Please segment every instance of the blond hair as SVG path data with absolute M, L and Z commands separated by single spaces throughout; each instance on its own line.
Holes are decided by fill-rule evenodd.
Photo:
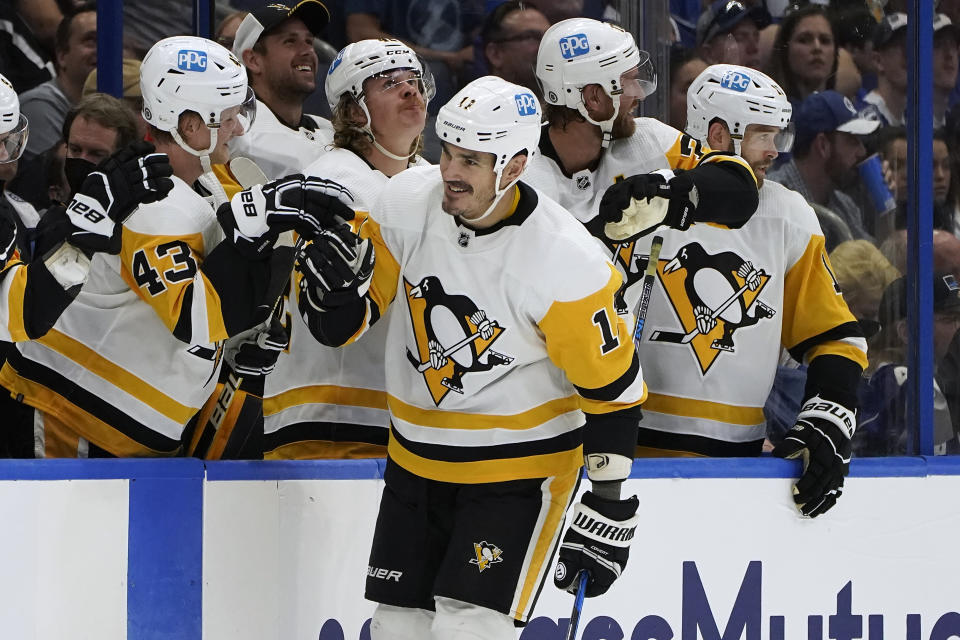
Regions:
M 865 300 L 879 300 L 887 286 L 901 276 L 900 272 L 895 268 L 879 249 L 867 240 L 860 239 L 842 242 L 829 254 L 834 273 L 849 306 L 855 306 Z
M 365 156 L 373 147 L 371 134 L 362 129 L 367 124 L 363 116 L 363 111 L 350 93 L 344 93 L 333 110 L 331 120 L 334 130 L 333 146 L 338 148 L 349 149 L 361 156 Z M 412 156 L 421 154 L 423 149 L 423 137 L 422 132 L 413 142 L 408 152 Z M 359 114 L 359 118 L 353 116 Z

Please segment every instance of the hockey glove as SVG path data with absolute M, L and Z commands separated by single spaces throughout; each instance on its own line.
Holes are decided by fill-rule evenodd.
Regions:
M 657 172 L 632 176 L 609 187 L 601 199 L 598 216 L 588 224 L 588 229 L 596 236 L 608 241 L 627 242 L 648 234 L 662 225 L 681 230 L 687 229 L 693 220 L 698 198 L 696 189 L 691 179 L 682 172 L 675 174 L 667 169 Z
M 122 223 L 139 205 L 160 200 L 173 188 L 172 169 L 166 154 L 154 153 L 154 145 L 140 141 L 119 150 L 101 163 L 84 179 L 80 189 L 73 197 L 66 210 L 66 214 L 74 228 L 69 238 L 70 243 L 90 256 L 95 252 L 120 253 Z
M 229 340 L 225 349 L 225 359 L 227 363 L 238 376 L 264 376 L 272 372 L 280 353 L 286 348 L 289 338 L 286 330 L 281 321 L 273 315 L 269 322 L 237 335 Z
M 574 507 L 573 517 L 561 544 L 554 580 L 556 587 L 572 593 L 576 592 L 578 575 L 583 570 L 588 570 L 590 577 L 586 591 L 587 598 L 602 595 L 621 574 L 627 563 L 630 544 L 633 538 L 639 517 L 636 513 L 639 504 L 636 496 L 621 500 L 604 499 L 588 490 Z
M 801 459 L 803 464 L 802 475 L 794 487 L 794 500 L 802 515 L 813 518 L 829 510 L 841 496 L 845 477 L 848 473 L 851 454 L 851 440 L 856 424 L 855 412 L 839 404 L 815 396 L 804 403 L 798 416 L 796 425 L 789 431 L 781 444 L 774 448 L 773 455 L 788 459 Z
M 300 251 L 297 260 L 296 269 L 303 274 L 301 285 L 309 303 L 319 311 L 327 311 L 363 297 L 369 287 L 375 261 L 375 253 L 373 245 L 369 239 L 362 240 L 346 225 L 342 224 L 330 229 L 326 229 L 312 242 L 306 243 Z
M 0 269 L 16 254 L 16 243 L 18 231 L 16 224 L 9 216 L 0 211 Z
M 324 179 L 294 174 L 289 176 L 241 191 L 234 196 L 228 206 L 223 204 L 218 211 L 218 218 L 227 238 L 248 258 L 261 258 L 268 254 L 280 233 L 291 230 L 308 239 L 314 238 L 324 229 L 353 218 L 353 210 L 341 201 L 339 197 L 352 201 L 352 196 L 348 190 L 337 183 Z

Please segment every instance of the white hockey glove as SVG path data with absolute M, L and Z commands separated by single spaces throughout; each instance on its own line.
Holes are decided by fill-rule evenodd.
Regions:
M 301 283 L 309 303 L 319 311 L 327 311 L 363 297 L 369 288 L 375 262 L 374 246 L 369 239 L 362 240 L 344 223 L 329 229 L 325 229 L 311 242 L 306 243 L 299 252 L 295 267 L 303 276 Z
M 280 354 L 287 346 L 289 339 L 287 332 L 281 321 L 273 315 L 267 323 L 239 334 L 228 340 L 225 347 L 224 358 L 235 374 L 242 376 L 264 376 L 272 372 Z
M 173 188 L 172 169 L 166 154 L 154 153 L 154 145 L 140 141 L 119 150 L 102 162 L 84 180 L 79 190 L 66 207 L 66 216 L 75 228 L 69 237 L 69 242 L 89 256 L 96 252 L 120 253 L 122 223 L 139 205 L 160 200 Z
M 586 225 L 593 235 L 609 242 L 627 242 L 648 234 L 662 225 L 684 231 L 691 224 L 698 200 L 697 190 L 691 179 L 682 172 L 675 174 L 667 169 L 652 173 L 635 175 L 616 183 L 607 189 L 600 202 L 598 216 Z
M 255 185 L 234 195 L 229 204 L 218 208 L 217 216 L 227 238 L 245 256 L 255 259 L 262 258 L 269 254 L 280 233 L 291 230 L 308 239 L 314 238 L 324 229 L 354 218 L 354 211 L 341 201 L 340 197 L 352 201 L 352 196 L 348 190 L 337 183 L 324 179 L 294 174 L 262 185 Z
M 621 500 L 605 499 L 588 490 L 574 507 L 572 519 L 561 544 L 554 578 L 555 586 L 575 594 L 580 572 L 586 569 L 590 576 L 586 590 L 587 598 L 604 594 L 620 575 L 627 564 L 630 546 L 639 518 L 637 511 L 639 502 L 636 496 Z
M 845 477 L 848 473 L 851 454 L 851 440 L 856 424 L 856 412 L 837 403 L 815 396 L 804 403 L 798 416 L 796 425 L 788 432 L 783 442 L 774 448 L 773 455 L 788 459 L 801 459 L 803 463 L 802 475 L 794 487 L 793 498 L 802 515 L 813 518 L 829 510 L 841 496 Z

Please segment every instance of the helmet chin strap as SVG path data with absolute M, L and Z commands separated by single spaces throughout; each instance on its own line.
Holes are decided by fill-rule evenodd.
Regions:
M 502 198 L 519 180 L 519 176 L 510 182 L 504 187 L 495 191 L 495 196 L 492 202 L 481 216 L 468 220 L 458 216 L 461 221 L 469 225 L 478 223 L 487 218 L 494 210 Z M 499 184 L 501 179 L 503 168 L 502 166 L 496 173 L 496 183 Z
M 611 99 L 614 109 L 613 114 L 609 119 L 602 121 L 596 121 L 590 116 L 582 100 L 577 106 L 578 112 L 590 123 L 600 127 L 603 136 L 601 144 L 601 148 L 607 148 L 612 140 L 612 127 L 619 113 L 619 100 L 615 99 L 607 94 Z
M 357 101 L 366 117 L 366 123 L 360 129 L 364 134 L 368 136 L 371 142 L 376 149 L 388 157 L 395 160 L 408 160 L 415 155 L 415 151 L 405 155 L 397 155 L 391 152 L 381 145 L 376 139 L 371 127 L 372 119 L 362 96 Z
M 208 128 L 210 135 L 210 144 L 206 149 L 198 151 L 186 143 L 182 138 L 177 128 L 170 131 L 175 141 L 182 149 L 199 158 L 203 173 L 198 177 L 197 181 L 211 192 L 214 202 L 214 206 L 218 207 L 229 199 L 222 185 L 212 170 L 210 156 L 217 143 L 217 128 Z

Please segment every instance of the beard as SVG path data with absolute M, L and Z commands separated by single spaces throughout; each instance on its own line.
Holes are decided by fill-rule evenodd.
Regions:
M 613 123 L 611 133 L 613 139 L 622 139 L 632 136 L 636 128 L 636 124 L 633 115 L 633 108 L 625 111 L 621 111 Z

